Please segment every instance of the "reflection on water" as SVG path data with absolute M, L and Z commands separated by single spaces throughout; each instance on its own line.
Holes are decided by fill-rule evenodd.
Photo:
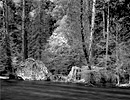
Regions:
M 130 100 L 130 89 L 110 88 L 105 88 L 91 87 L 87 87 L 83 85 L 68 83 L 56 83 L 52 82 L 38 81 L 3 81 L 2 79 L 1 84 L 1 88 L 0 90 L 1 94 L 1 98 L 0 100 Z

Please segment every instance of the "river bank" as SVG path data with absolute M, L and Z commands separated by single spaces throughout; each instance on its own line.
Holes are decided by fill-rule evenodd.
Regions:
M 56 81 L 56 82 L 48 80 L 38 80 L 40 81 L 36 80 L 31 81 L 33 80 L 23 80 L 23 79 L 19 77 L 20 78 L 12 79 L 14 78 L 10 79 L 9 77 L 1 76 L 0 77 L 0 81 L 3 81 L 11 83 L 16 82 L 22 82 L 20 81 L 27 82 L 44 82 L 42 81 L 47 82 L 49 82 L 61 84 L 74 84 L 88 87 L 93 87 L 106 88 L 130 88 L 130 84 L 118 84 L 120 85 L 109 83 L 104 83 L 106 84 L 101 83 L 97 84 L 93 84 L 89 83 L 90 84 L 83 82 L 77 82 L 79 83 L 73 82 L 64 82 L 58 81 L 60 82 Z

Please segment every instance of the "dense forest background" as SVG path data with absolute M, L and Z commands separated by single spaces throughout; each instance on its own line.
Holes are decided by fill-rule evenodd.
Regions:
M 61 73 L 67 75 L 73 66 L 77 66 L 79 67 L 87 65 L 91 71 L 92 66 L 104 67 L 108 70 L 112 71 L 114 70 L 119 73 L 126 73 L 130 74 L 130 0 L 0 0 L 0 61 L 0 72 L 4 71 L 8 72 L 12 72 L 16 69 L 13 65 L 14 60 L 23 61 L 28 58 L 33 58 L 37 60 L 43 61 L 46 67 L 53 73 Z

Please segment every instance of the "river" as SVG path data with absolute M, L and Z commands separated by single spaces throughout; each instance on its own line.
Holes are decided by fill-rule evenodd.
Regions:
M 90 87 L 83 85 L 79 84 L 67 83 L 58 83 L 43 81 L 10 81 L 0 80 L 1 87 L 0 92 L 0 100 L 130 100 L 130 88 L 112 88 L 94 87 Z

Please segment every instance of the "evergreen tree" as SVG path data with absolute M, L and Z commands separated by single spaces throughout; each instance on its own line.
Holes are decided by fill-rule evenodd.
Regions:
M 28 36 L 28 47 L 29 57 L 33 57 L 33 58 L 41 60 L 42 58 L 43 51 L 45 48 L 45 46 L 47 42 L 47 40 L 51 34 L 53 30 L 53 25 L 54 21 L 50 14 L 49 13 L 50 8 L 48 7 L 52 6 L 49 4 L 51 3 L 46 0 L 44 1 L 38 1 L 34 4 L 32 4 L 36 7 L 33 8 L 33 10 L 35 13 L 34 19 L 31 21 L 29 25 L 30 27 L 28 31 L 29 35 Z
M 6 71 L 7 69 L 10 74 L 13 72 L 12 63 L 11 55 L 10 42 L 10 37 L 8 29 L 9 28 L 8 25 L 9 24 L 8 21 L 8 16 L 9 18 L 8 13 L 8 4 L 7 0 L 4 0 L 3 4 L 5 5 L 3 5 L 4 9 L 3 7 L 4 11 L 3 9 L 4 17 L 4 23 L 3 21 L 4 25 L 3 24 L 4 28 L 5 31 L 4 32 L 5 37 L 4 42 L 5 40 L 5 44 L 7 59 L 6 57 L 7 61 L 6 59 L 6 66 L 7 64 Z
M 55 3 L 57 4 L 52 13 L 52 16 L 58 19 L 56 24 L 60 25 L 54 30 L 54 31 L 52 35 L 49 40 L 49 47 L 50 53 L 54 56 L 50 56 L 50 62 L 48 61 L 51 67 L 51 63 L 52 63 L 54 67 L 53 68 L 57 70 L 60 69 L 62 69 L 63 68 L 67 72 L 72 66 L 76 65 L 80 66 L 86 64 L 88 64 L 89 60 L 89 56 L 88 58 L 89 53 L 87 48 L 89 45 L 90 27 L 91 18 L 89 21 L 90 16 L 88 12 L 90 11 L 89 7 L 86 5 L 90 5 L 88 4 L 91 3 L 84 0 L 67 0 L 61 1 L 63 0 L 59 0 Z M 58 61 L 63 58 L 64 57 L 62 65 L 61 64 L 57 63 L 61 61 Z M 69 63 L 69 64 L 66 63 L 70 62 Z M 63 67 L 61 68 L 61 65 Z M 54 68 L 55 67 L 57 68 Z

